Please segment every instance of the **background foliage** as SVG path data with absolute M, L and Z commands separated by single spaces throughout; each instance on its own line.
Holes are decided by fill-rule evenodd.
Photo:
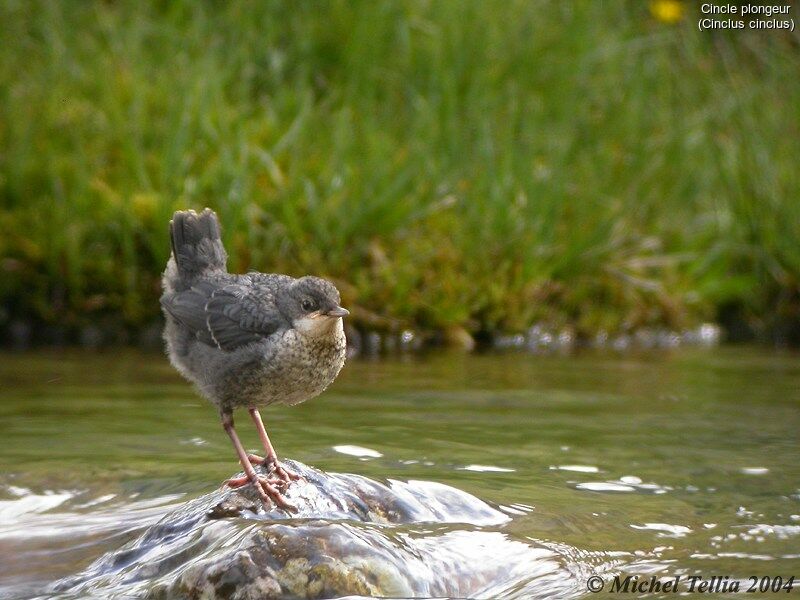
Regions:
M 167 222 L 176 208 L 212 206 L 222 219 L 231 268 L 320 274 L 336 280 L 359 325 L 390 329 L 405 326 L 476 332 L 517 331 L 539 321 L 573 326 L 582 334 L 660 324 L 680 329 L 704 319 L 734 319 L 756 330 L 798 321 L 800 285 L 800 213 L 797 159 L 800 154 L 800 62 L 798 36 L 784 32 L 697 32 L 695 5 L 678 2 L 396 1 L 267 2 L 41 2 L 8 0 L 0 4 L 0 211 L 0 328 L 20 321 L 75 330 L 89 322 L 118 323 L 131 330 L 158 319 L 159 274 L 168 255 Z

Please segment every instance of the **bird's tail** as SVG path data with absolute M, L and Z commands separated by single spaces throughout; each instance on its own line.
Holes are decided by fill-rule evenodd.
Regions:
M 172 254 L 176 268 L 172 275 L 181 280 L 184 286 L 190 285 L 194 279 L 211 271 L 226 271 L 227 256 L 221 240 L 219 221 L 214 211 L 207 208 L 198 215 L 194 210 L 176 211 L 170 223 L 170 231 Z M 180 283 L 176 280 L 173 285 Z

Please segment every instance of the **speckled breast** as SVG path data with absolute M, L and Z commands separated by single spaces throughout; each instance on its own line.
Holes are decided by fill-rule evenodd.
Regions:
M 341 325 L 331 335 L 320 338 L 307 337 L 292 329 L 285 332 L 272 353 L 249 367 L 249 373 L 242 373 L 243 379 L 248 380 L 241 390 L 238 398 L 231 400 L 231 404 L 238 406 L 247 405 L 263 405 L 279 402 L 291 405 L 299 403 L 319 395 L 332 383 L 344 365 L 346 353 L 346 341 Z

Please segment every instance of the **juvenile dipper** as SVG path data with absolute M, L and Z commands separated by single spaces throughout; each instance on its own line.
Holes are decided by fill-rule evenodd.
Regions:
M 266 505 L 271 500 L 284 509 L 293 509 L 278 490 L 299 477 L 279 463 L 257 408 L 277 402 L 293 405 L 319 395 L 337 376 L 345 361 L 346 343 L 341 319 L 350 313 L 340 306 L 340 294 L 333 284 L 321 278 L 308 276 L 297 279 L 284 275 L 253 272 L 242 275 L 229 274 L 226 267 L 227 256 L 221 240 L 219 222 L 213 210 L 205 209 L 200 215 L 191 210 L 175 212 L 170 226 L 172 252 L 162 279 L 164 292 L 160 301 L 166 320 L 164 335 L 170 360 L 174 367 L 219 409 L 223 427 L 231 439 L 246 475 L 225 482 L 233 488 L 252 483 Z M 264 459 L 245 451 L 234 429 L 233 409 L 246 406 L 256 426 L 266 454 Z M 269 468 L 269 477 L 257 475 L 252 465 L 262 463 Z

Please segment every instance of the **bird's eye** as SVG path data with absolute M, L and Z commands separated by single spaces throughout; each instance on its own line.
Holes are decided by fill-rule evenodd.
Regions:
M 310 299 L 306 298 L 301 301 L 301 306 L 304 311 L 311 311 L 314 307 L 314 302 Z

